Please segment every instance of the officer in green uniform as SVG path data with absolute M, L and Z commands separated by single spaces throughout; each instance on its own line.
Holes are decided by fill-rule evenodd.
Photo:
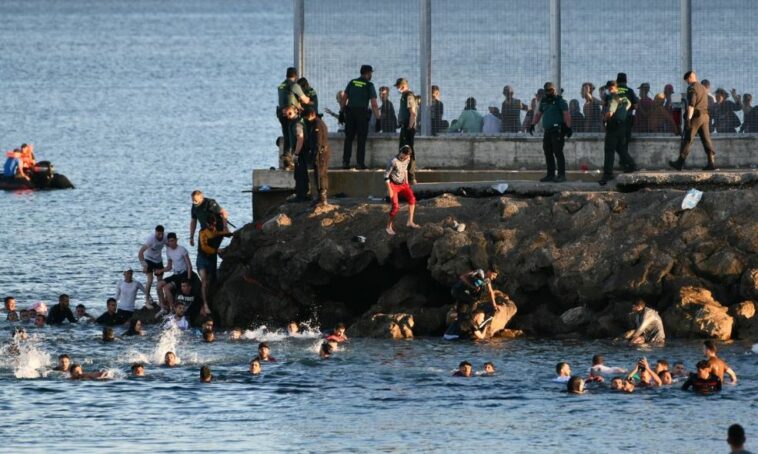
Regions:
M 302 77 L 296 81 L 310 101 L 307 105 L 312 106 L 314 109 L 317 115 L 319 115 L 318 104 L 318 97 L 315 89 L 309 85 L 308 80 L 304 77 Z
M 618 153 L 622 167 L 628 171 L 637 167 L 628 152 L 626 145 L 627 118 L 632 105 L 629 97 L 621 96 L 618 85 L 616 81 L 608 81 L 606 88 L 606 94 L 603 106 L 603 114 L 605 127 L 604 166 L 604 172 L 599 184 L 606 185 L 608 181 L 614 178 L 613 173 L 615 154 Z
M 291 150 L 292 144 L 289 142 L 290 132 L 289 124 L 282 110 L 289 106 L 294 106 L 297 110 L 301 110 L 303 103 L 307 104 L 310 103 L 310 99 L 303 91 L 301 87 L 297 83 L 297 70 L 293 67 L 288 67 L 286 73 L 286 78 L 278 87 L 278 105 L 276 113 L 281 125 L 282 131 L 282 135 L 284 142 L 284 149 L 285 155 Z
M 288 106 L 284 111 L 289 124 L 289 139 L 293 146 L 293 153 L 295 161 L 294 177 L 295 181 L 295 201 L 300 202 L 307 201 L 308 186 L 309 182 L 308 173 L 308 165 L 309 143 L 307 139 L 307 128 L 305 122 L 300 116 L 298 110 L 293 106 Z
M 382 117 L 376 100 L 377 96 L 375 88 L 371 80 L 374 69 L 369 65 L 362 65 L 360 71 L 361 77 L 349 81 L 343 96 L 343 104 L 345 108 L 345 137 L 343 157 L 343 168 L 350 168 L 353 140 L 357 137 L 357 161 L 359 169 L 365 169 L 365 150 L 368 131 L 368 108 L 370 102 L 372 111 L 378 120 Z
M 619 96 L 629 99 L 632 105 L 627 113 L 625 125 L 625 136 L 626 140 L 623 146 L 628 148 L 628 144 L 631 140 L 631 134 L 634 123 L 634 113 L 639 104 L 639 99 L 632 88 L 627 86 L 627 75 L 621 72 L 617 74 L 616 84 L 617 82 L 618 92 Z M 627 171 L 633 171 L 637 169 L 627 169 Z
M 566 137 L 570 137 L 573 133 L 571 126 L 571 120 L 566 101 L 561 96 L 556 94 L 555 86 L 552 82 L 548 82 L 544 84 L 545 94 L 540 102 L 539 108 L 529 128 L 529 133 L 533 135 L 535 125 L 541 121 L 544 130 L 543 143 L 543 150 L 545 155 L 547 167 L 547 175 L 539 181 L 543 182 L 566 182 L 565 171 L 565 158 L 563 152 L 563 148 Z M 557 162 L 557 176 L 556 173 L 556 160 Z
M 310 176 L 310 185 L 312 198 L 315 204 L 322 206 L 327 205 L 328 179 L 328 169 L 330 154 L 327 126 L 312 107 L 309 106 L 304 109 L 304 117 L 308 129 L 307 134 L 309 145 L 310 154 L 309 159 L 309 167 L 313 170 Z
M 415 149 L 414 141 L 416 130 L 418 107 L 418 103 L 414 94 L 409 88 L 407 79 L 401 78 L 396 81 L 395 86 L 399 91 L 401 95 L 398 116 L 398 123 L 400 124 L 399 149 L 403 148 L 406 144 L 411 148 L 410 161 L 408 168 L 408 179 L 410 184 L 416 184 L 416 172 Z
M 681 142 L 679 158 L 675 161 L 669 161 L 669 165 L 677 170 L 682 170 L 696 135 L 699 135 L 707 156 L 707 164 L 702 170 L 715 170 L 715 151 L 710 136 L 710 120 L 708 108 L 708 91 L 702 84 L 698 82 L 696 72 L 690 71 L 684 75 L 684 79 L 689 85 L 687 91 L 687 108 L 684 117 L 684 136 Z

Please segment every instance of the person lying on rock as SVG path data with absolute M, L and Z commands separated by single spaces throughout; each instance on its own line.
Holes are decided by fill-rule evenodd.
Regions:
M 481 268 L 459 275 L 459 280 L 455 283 L 451 289 L 451 294 L 457 303 L 466 304 L 473 306 L 481 297 L 485 289 L 487 290 L 491 304 L 492 311 L 487 315 L 491 315 L 496 311 L 500 310 L 501 306 L 497 304 L 495 294 L 491 284 L 498 276 L 497 272 L 493 271 L 484 272 Z
M 658 312 L 651 308 L 647 307 L 644 300 L 638 299 L 632 305 L 632 311 L 634 316 L 635 330 L 629 331 L 624 335 L 625 339 L 628 339 L 630 344 L 635 345 L 648 344 L 652 343 L 661 344 L 665 342 L 665 334 L 662 320 Z
M 473 369 L 471 363 L 467 361 L 463 361 L 459 364 L 458 371 L 454 372 L 452 376 L 457 377 L 472 377 L 473 373 Z
M 389 213 L 389 219 L 386 228 L 387 235 L 395 235 L 394 225 L 394 221 L 399 211 L 399 197 L 401 196 L 407 200 L 409 207 L 409 211 L 408 220 L 406 225 L 410 228 L 417 229 L 421 227 L 414 222 L 414 217 L 416 201 L 415 196 L 408 181 L 408 168 L 410 161 L 411 147 L 405 144 L 399 151 L 396 157 L 391 160 L 384 176 L 391 205 L 391 209 Z

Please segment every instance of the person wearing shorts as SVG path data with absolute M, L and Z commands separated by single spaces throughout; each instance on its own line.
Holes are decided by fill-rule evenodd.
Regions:
M 162 306 L 162 311 L 167 313 L 173 310 L 173 303 L 174 299 L 173 290 L 177 288 L 182 279 L 186 279 L 192 282 L 194 277 L 192 266 L 187 249 L 177 244 L 177 238 L 176 233 L 172 232 L 167 234 L 166 249 L 167 263 L 166 267 L 156 271 L 162 274 L 169 271 L 173 271 L 173 274 L 159 283 L 158 288 L 159 293 L 163 292 L 163 298 L 168 304 Z
M 399 149 L 398 155 L 391 160 L 385 174 L 385 181 L 387 186 L 388 194 L 392 205 L 386 230 L 387 234 L 395 236 L 394 221 L 399 211 L 399 199 L 401 196 L 406 199 L 409 205 L 409 213 L 408 220 L 406 225 L 411 228 L 416 229 L 421 227 L 414 222 L 414 217 L 416 200 L 408 180 L 408 167 L 410 163 L 411 146 L 405 145 Z
M 146 305 L 151 309 L 152 307 L 150 295 L 154 274 L 158 281 L 162 280 L 162 273 L 155 273 L 156 270 L 162 270 L 164 267 L 162 260 L 162 251 L 166 243 L 164 236 L 164 226 L 158 225 L 153 233 L 146 238 L 138 253 L 139 260 L 147 277 L 145 289 Z M 163 295 L 158 291 L 158 299 L 161 306 L 163 305 Z

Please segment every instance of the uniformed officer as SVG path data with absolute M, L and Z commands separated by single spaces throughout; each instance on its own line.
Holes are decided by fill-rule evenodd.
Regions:
M 626 173 L 631 171 L 637 167 L 628 152 L 626 144 L 627 118 L 630 109 L 632 105 L 629 97 L 623 96 L 619 93 L 618 85 L 616 81 L 608 81 L 606 88 L 606 96 L 603 105 L 603 115 L 605 127 L 604 166 L 604 172 L 599 184 L 606 185 L 608 181 L 614 178 L 613 171 L 615 157 L 615 153 L 619 154 L 620 161 Z
M 310 188 L 313 201 L 319 205 L 327 205 L 328 179 L 328 166 L 330 157 L 330 153 L 328 137 L 328 131 L 326 125 L 321 118 L 317 116 L 317 112 L 314 108 L 307 106 L 304 111 L 304 117 L 308 129 L 307 133 L 310 153 L 309 160 L 309 166 L 313 171 L 310 176 Z
M 632 88 L 627 86 L 627 77 L 626 73 L 619 72 L 617 75 L 616 81 L 618 89 L 618 95 L 628 99 L 631 103 L 631 107 L 627 113 L 625 125 L 625 136 L 626 140 L 622 147 L 628 147 L 628 144 L 631 140 L 631 134 L 635 119 L 634 114 L 639 104 L 639 99 Z
M 300 115 L 298 109 L 294 106 L 289 106 L 284 109 L 285 116 L 289 123 L 289 137 L 295 162 L 294 174 L 295 184 L 295 201 L 300 202 L 307 201 L 308 185 L 308 161 L 309 143 L 307 139 L 307 129 L 304 121 Z
M 345 108 L 345 137 L 343 157 L 343 168 L 350 168 L 353 141 L 357 135 L 357 161 L 359 169 L 365 169 L 365 150 L 368 131 L 368 107 L 370 102 L 372 112 L 377 119 L 382 118 L 378 107 L 376 90 L 371 80 L 373 72 L 372 65 L 363 65 L 360 69 L 360 77 L 349 82 L 343 95 L 343 104 Z
M 406 145 L 411 148 L 410 157 L 410 162 L 408 168 L 408 176 L 409 184 L 416 184 L 416 167 L 414 137 L 415 138 L 418 110 L 418 103 L 414 94 L 410 89 L 406 79 L 401 78 L 396 81 L 395 86 L 401 94 L 398 115 L 398 123 L 400 124 L 399 149 Z
M 306 104 L 310 102 L 310 98 L 304 93 L 302 89 L 297 83 L 297 70 L 293 67 L 288 67 L 286 73 L 286 78 L 278 87 L 278 105 L 276 113 L 282 128 L 282 135 L 284 142 L 284 147 L 285 153 L 292 148 L 289 142 L 289 125 L 283 112 L 283 109 L 289 106 L 294 106 L 297 110 L 301 110 L 302 103 Z
M 684 75 L 684 79 L 689 85 L 687 91 L 687 106 L 684 118 L 684 136 L 681 142 L 679 156 L 676 161 L 669 161 L 670 166 L 677 170 L 682 170 L 687 157 L 696 135 L 699 135 L 707 156 L 707 164 L 702 170 L 715 170 L 715 151 L 710 136 L 710 129 L 709 131 L 710 120 L 708 108 L 708 93 L 706 88 L 698 82 L 696 73 L 693 71 L 689 71 Z
M 314 88 L 310 86 L 308 80 L 304 77 L 302 77 L 296 81 L 301 88 L 310 101 L 310 102 L 306 104 L 313 107 L 317 115 L 319 114 L 319 109 L 317 92 Z
M 566 101 L 561 96 L 556 94 L 555 86 L 552 82 L 548 82 L 543 85 L 545 94 L 541 99 L 538 111 L 529 127 L 529 133 L 533 135 L 535 125 L 541 121 L 544 130 L 543 143 L 543 150 L 545 155 L 547 167 L 547 175 L 539 181 L 543 182 L 566 182 L 565 171 L 565 158 L 563 152 L 563 148 L 566 137 L 570 137 L 573 133 L 571 126 L 571 120 Z M 556 160 L 557 162 L 557 176 L 556 173 Z

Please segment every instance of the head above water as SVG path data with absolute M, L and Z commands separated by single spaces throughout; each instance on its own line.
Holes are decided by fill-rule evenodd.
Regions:
M 473 373 L 473 369 L 471 363 L 467 361 L 462 361 L 459 365 L 458 370 L 461 375 L 467 377 L 471 377 Z
M 212 375 L 210 367 L 206 365 L 202 365 L 200 369 L 200 381 L 204 383 L 210 383 L 212 380 Z
M 4 306 L 7 312 L 8 311 L 15 311 L 16 309 L 16 301 L 14 297 L 10 296 L 6 296 L 4 299 Z
M 102 333 L 102 340 L 105 342 L 110 342 L 115 341 L 115 336 L 114 331 L 112 327 L 104 327 Z
M 107 312 L 112 314 L 117 312 L 117 303 L 116 299 L 112 298 L 108 298 L 107 302 L 106 303 L 107 308 Z
M 560 376 L 570 376 L 571 374 L 571 370 L 569 364 L 566 362 L 560 362 L 556 364 L 555 369 L 557 375 Z
M 711 367 L 710 363 L 706 360 L 701 360 L 696 364 L 697 372 L 698 377 L 703 378 L 703 379 L 708 378 L 711 372 Z
M 174 352 L 168 351 L 164 356 L 164 365 L 168 367 L 173 367 L 177 365 L 177 358 Z
M 131 371 L 133 376 L 138 377 L 142 377 L 145 375 L 144 368 L 144 364 L 140 363 L 133 363 L 131 367 Z
M 488 375 L 492 375 L 496 372 L 496 368 L 492 362 L 486 362 L 483 367 L 484 373 Z
M 58 300 L 59 304 L 65 308 L 69 307 L 70 300 L 69 295 L 65 294 L 60 294 Z
M 251 375 L 256 375 L 260 374 L 262 369 L 261 366 L 260 361 L 257 359 L 253 359 L 250 363 L 249 367 L 249 371 Z
M 202 191 L 198 190 L 194 190 L 191 194 L 191 198 L 193 205 L 198 205 L 202 203 L 204 199 L 204 195 Z
M 215 342 L 215 336 L 214 331 L 210 330 L 205 330 L 203 333 L 203 338 L 204 342 L 209 343 L 211 343 Z
M 592 359 L 592 364 L 593 366 L 600 365 L 604 364 L 604 357 L 601 355 L 594 355 Z
M 571 394 L 581 394 L 584 392 L 584 388 L 585 382 L 583 378 L 579 376 L 572 376 L 567 383 L 567 391 Z

